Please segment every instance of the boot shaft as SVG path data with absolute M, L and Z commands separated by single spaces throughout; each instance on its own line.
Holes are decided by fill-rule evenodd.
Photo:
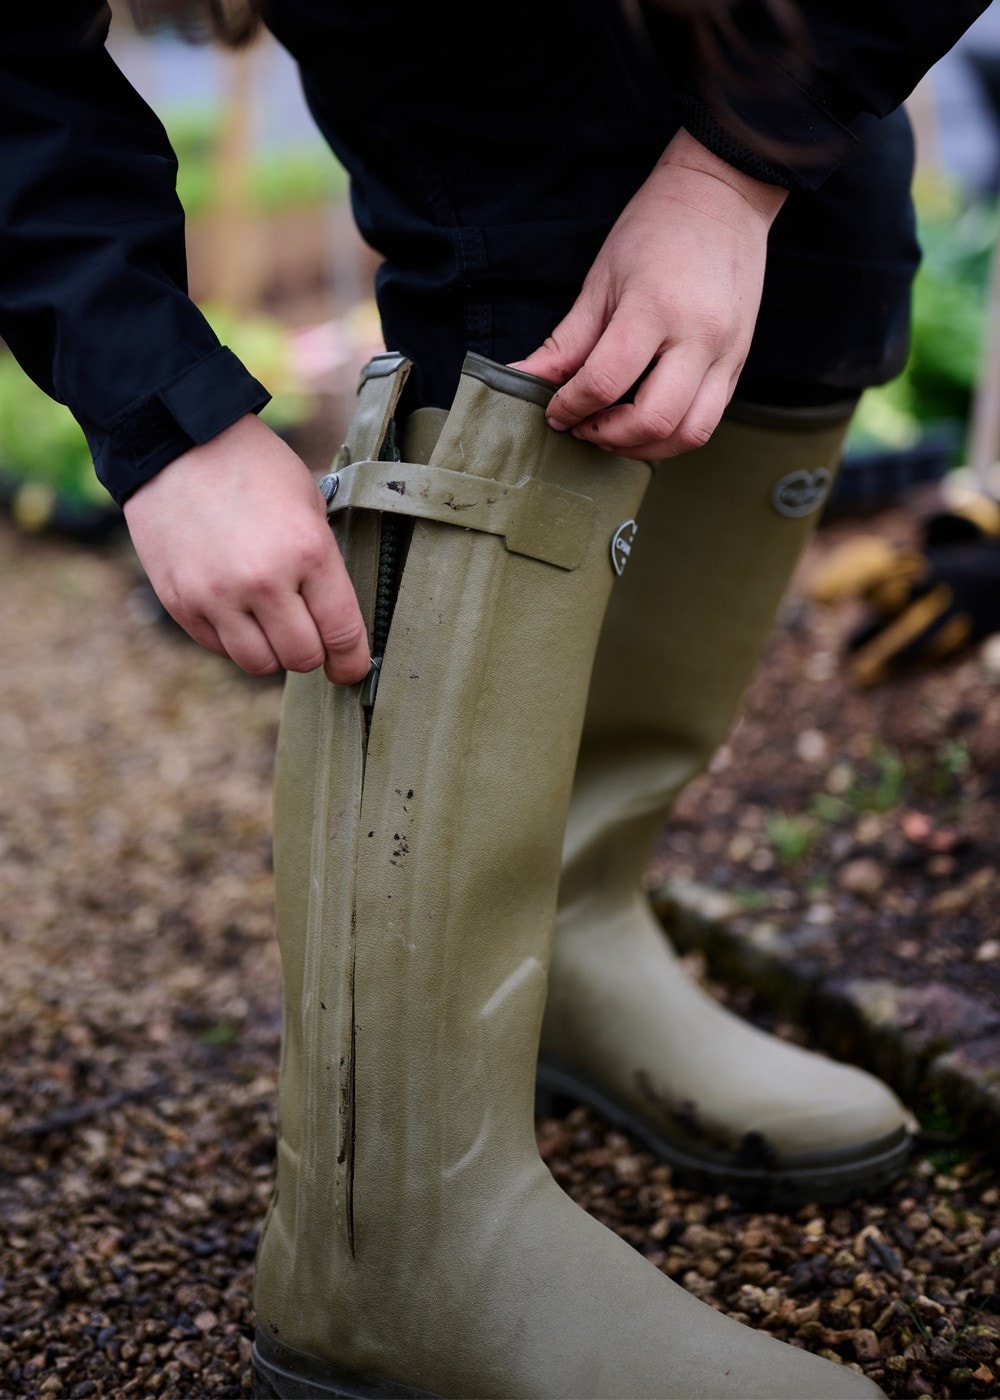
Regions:
M 257 1309 L 271 1325 L 329 1339 L 330 1315 L 351 1317 L 352 1346 L 365 1334 L 358 1316 L 381 1313 L 379 1299 L 437 1267 L 426 1258 L 479 1202 L 497 1172 L 537 1172 L 530 1108 L 564 821 L 593 651 L 612 581 L 611 537 L 638 508 L 650 470 L 551 432 L 544 423 L 545 387 L 529 377 L 473 360 L 428 463 L 380 462 L 405 367 L 366 379 L 346 455 L 363 463 L 340 472 L 335 529 L 367 615 L 377 607 L 379 534 L 386 535 L 386 514 L 415 513 L 376 688 L 332 688 L 320 674 L 289 677 L 279 745 L 275 800 L 276 901 L 285 981 L 278 1190 L 261 1243 Z M 324 1300 L 303 1327 L 302 1299 Z M 400 1230 L 411 1232 L 411 1248 L 399 1250 Z M 299 1299 L 294 1319 L 282 1299 Z
M 594 665 L 566 846 L 562 902 L 567 903 L 598 887 L 617 904 L 637 891 L 652 842 L 677 794 L 707 763 L 732 727 L 738 705 L 759 661 L 788 582 L 832 486 L 848 421 L 845 407 L 821 411 L 760 411 L 752 421 L 725 418 L 705 448 L 657 466 L 639 518 L 639 533 L 628 568 L 610 602 Z

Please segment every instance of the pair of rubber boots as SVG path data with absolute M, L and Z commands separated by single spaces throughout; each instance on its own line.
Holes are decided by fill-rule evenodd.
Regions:
M 393 418 L 408 364 L 382 355 L 367 368 L 340 468 L 322 483 L 358 595 L 371 620 L 375 666 L 363 687 L 331 687 L 320 674 L 289 677 L 279 743 L 275 812 L 277 911 L 285 984 L 277 1185 L 257 1256 L 256 1396 L 641 1397 L 825 1400 L 881 1394 L 864 1376 L 747 1329 L 693 1298 L 568 1199 L 538 1158 L 532 1122 L 539 1042 L 560 1083 L 607 1099 L 663 1148 L 728 1182 L 777 1180 L 814 1196 L 876 1183 L 898 1166 L 906 1134 L 902 1107 L 873 1079 L 772 1040 L 726 1015 L 684 978 L 639 892 L 648 847 L 672 798 L 724 737 L 838 453 L 843 423 L 724 424 L 702 452 L 658 467 L 632 544 L 651 470 L 546 428 L 547 384 L 470 355 L 451 411 L 418 410 L 398 435 Z M 550 957 L 574 771 L 554 956 Z M 597 644 L 613 583 L 617 590 L 599 650 Z

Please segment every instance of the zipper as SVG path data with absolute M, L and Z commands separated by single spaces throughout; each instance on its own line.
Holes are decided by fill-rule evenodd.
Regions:
M 371 669 L 362 686 L 361 702 L 365 719 L 365 739 L 368 743 L 377 689 L 391 624 L 400 588 L 407 550 L 412 530 L 412 520 L 384 512 L 379 521 L 379 548 L 372 622 L 372 650 Z M 397 462 L 400 458 L 394 422 L 390 423 L 378 460 Z

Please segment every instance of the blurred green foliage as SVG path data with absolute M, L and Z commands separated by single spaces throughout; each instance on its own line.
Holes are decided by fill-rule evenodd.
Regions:
M 347 191 L 347 177 L 342 167 L 325 147 L 263 149 L 253 154 L 246 173 L 246 196 L 248 208 L 256 213 L 272 213 L 282 209 L 312 207 L 344 197 Z M 161 115 L 179 162 L 177 190 L 187 216 L 194 219 L 206 213 L 212 206 L 216 174 L 215 149 L 219 137 L 221 116 L 216 107 L 188 104 L 182 107 L 165 111 Z
M 911 349 L 905 370 L 889 384 L 868 390 L 862 397 L 848 444 L 856 450 L 903 449 L 912 446 L 926 429 L 945 425 L 956 428 L 956 441 L 963 442 L 979 371 L 985 336 L 990 262 L 1000 225 L 998 206 L 978 200 L 966 201 L 955 191 L 938 183 L 916 186 L 919 236 L 924 255 L 913 292 Z
M 55 492 L 77 502 L 107 503 L 108 497 L 94 476 L 89 449 L 83 434 L 67 408 L 54 402 L 27 377 L 10 354 L 0 355 L 0 469 L 9 478 L 38 480 Z

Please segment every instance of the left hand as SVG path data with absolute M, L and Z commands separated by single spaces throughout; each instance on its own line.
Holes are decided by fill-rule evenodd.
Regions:
M 672 456 L 705 444 L 714 430 L 733 391 L 748 352 L 760 303 L 769 229 L 788 192 L 741 174 L 681 129 L 612 228 L 573 307 L 540 348 L 514 367 L 562 385 L 546 410 L 549 424 L 622 455 L 649 460 Z M 649 368 L 631 403 L 617 403 Z

